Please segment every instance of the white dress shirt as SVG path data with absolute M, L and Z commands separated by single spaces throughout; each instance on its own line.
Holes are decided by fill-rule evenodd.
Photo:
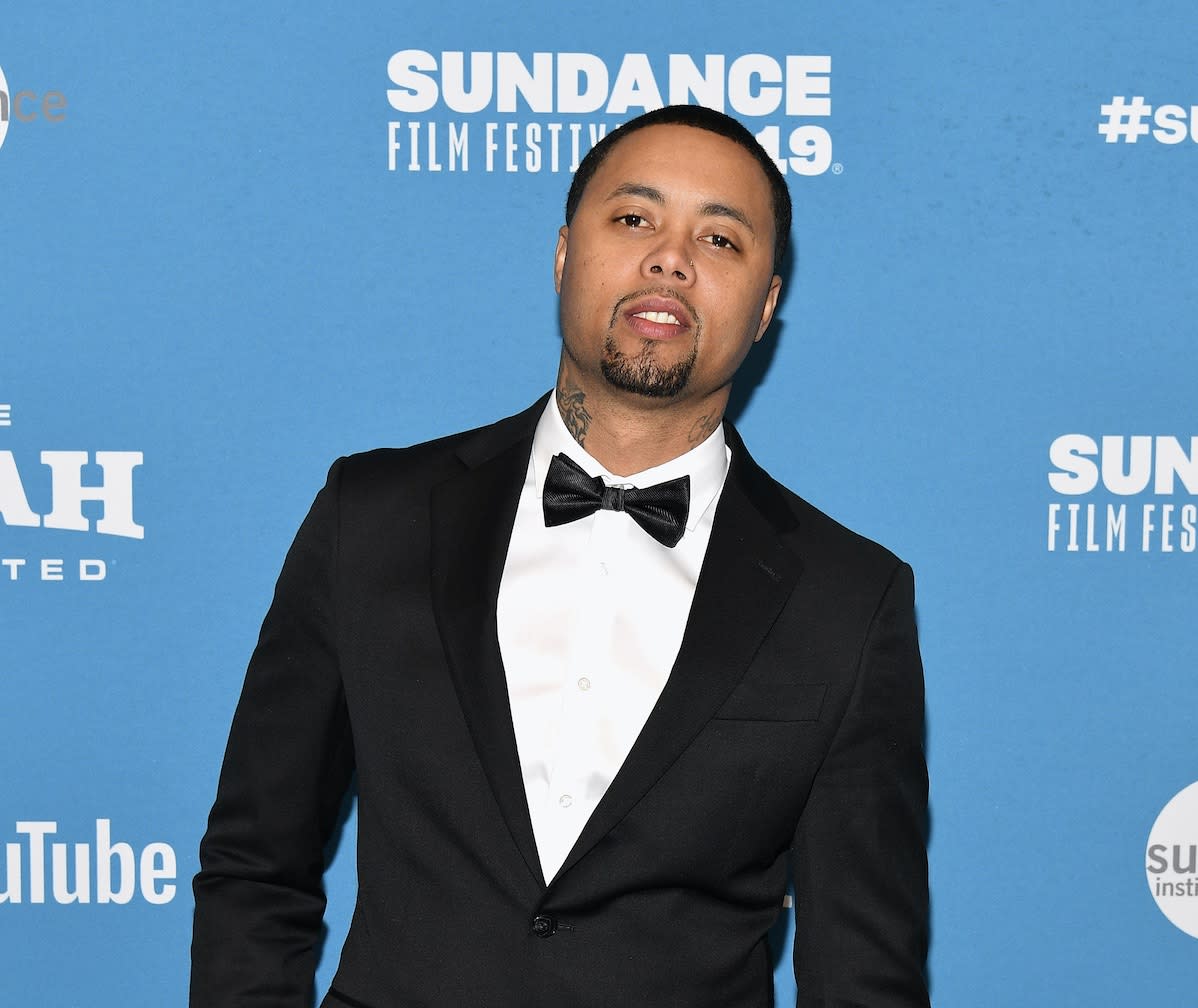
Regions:
M 623 762 L 660 695 L 678 653 L 730 459 L 721 425 L 693 450 L 662 465 L 623 478 L 609 473 L 571 437 L 551 396 L 537 427 L 498 595 L 498 631 L 525 790 L 544 877 L 549 881 L 557 872 Z M 551 528 L 544 525 L 542 490 L 551 458 L 560 451 L 609 485 L 645 487 L 690 474 L 691 493 L 686 532 L 674 548 L 663 546 L 642 530 L 627 513 L 600 509 L 591 516 Z

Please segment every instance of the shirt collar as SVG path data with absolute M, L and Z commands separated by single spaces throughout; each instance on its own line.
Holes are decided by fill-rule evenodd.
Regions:
M 731 456 L 721 424 L 699 445 L 680 456 L 654 467 L 626 476 L 618 476 L 609 472 L 576 441 L 567 429 L 558 409 L 555 396 L 551 395 L 535 430 L 531 458 L 532 473 L 538 497 L 542 496 L 545 479 L 551 458 L 558 453 L 565 454 L 593 477 L 598 476 L 608 485 L 647 487 L 686 475 L 691 476 L 690 505 L 687 522 L 688 531 L 693 530 L 717 498 L 725 480 Z

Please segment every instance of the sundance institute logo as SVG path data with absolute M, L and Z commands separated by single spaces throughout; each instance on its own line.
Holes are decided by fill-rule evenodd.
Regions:
M 10 113 L 10 102 L 8 86 L 2 67 L 0 67 L 0 148 L 2 148 L 9 127 Z
M 12 120 L 27 123 L 43 120 L 54 123 L 62 122 L 66 117 L 67 99 L 61 91 L 49 90 L 40 95 L 33 91 L 24 89 L 11 93 L 3 69 L 0 67 L 0 148 L 3 147 Z
M 1145 854 L 1146 874 L 1150 892 L 1162 912 L 1179 930 L 1198 939 L 1198 781 L 1181 791 L 1164 807 L 1151 830 Z

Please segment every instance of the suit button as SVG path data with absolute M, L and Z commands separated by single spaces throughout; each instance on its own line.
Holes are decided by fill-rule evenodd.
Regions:
M 532 931 L 537 937 L 546 938 L 551 936 L 557 931 L 557 922 L 551 917 L 541 915 L 534 918 L 532 922 Z

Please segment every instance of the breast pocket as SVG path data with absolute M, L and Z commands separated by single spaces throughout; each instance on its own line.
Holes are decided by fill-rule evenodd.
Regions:
M 722 720 L 775 721 L 818 721 L 827 688 L 824 683 L 800 683 L 764 682 L 751 679 L 742 682 L 713 717 Z

